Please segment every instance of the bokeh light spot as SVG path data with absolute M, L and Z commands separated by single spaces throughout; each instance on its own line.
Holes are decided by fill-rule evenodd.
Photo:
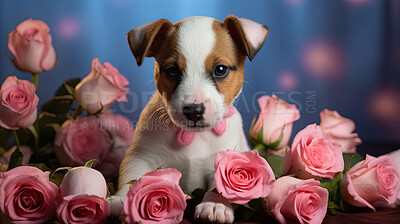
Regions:
M 354 5 L 361 5 L 366 4 L 372 1 L 373 0 L 346 0 L 346 2 L 347 2 Z
M 283 71 L 277 78 L 277 79 L 279 87 L 280 87 L 285 90 L 293 90 L 297 88 L 298 84 L 298 79 L 295 73 L 291 71 Z
M 66 18 L 61 20 L 60 19 L 57 30 L 57 34 L 60 39 L 69 40 L 74 39 L 78 34 L 80 30 L 79 24 L 77 20 L 73 18 Z
M 380 121 L 384 123 L 391 124 L 395 123 L 396 124 L 400 124 L 400 91 L 394 89 L 386 88 L 384 89 L 380 89 L 374 92 L 371 97 L 368 103 L 369 109 L 373 117 Z
M 346 56 L 342 47 L 337 43 L 329 41 L 316 41 L 306 46 L 303 51 L 301 55 L 301 62 L 307 73 L 314 77 L 324 79 L 332 80 L 342 78 L 346 69 Z
M 303 1 L 301 0 L 285 0 L 286 3 L 290 5 L 297 5 Z

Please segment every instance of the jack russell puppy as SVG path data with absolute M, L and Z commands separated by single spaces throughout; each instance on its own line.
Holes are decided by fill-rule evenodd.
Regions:
M 267 27 L 247 19 L 228 16 L 223 22 L 207 17 L 190 17 L 174 24 L 167 20 L 162 19 L 130 31 L 127 38 L 132 52 L 139 67 L 143 63 L 144 57 L 155 57 L 154 73 L 157 90 L 141 114 L 136 128 L 133 142 L 121 164 L 119 176 L 119 188 L 116 194 L 110 198 L 112 214 L 118 216 L 123 208 L 123 200 L 129 188 L 128 182 L 133 179 L 138 179 L 144 174 L 159 167 L 166 168 L 175 168 L 183 174 L 179 185 L 184 191 L 191 192 L 197 188 L 209 189 L 200 205 L 196 207 L 195 218 L 200 221 L 220 223 L 232 223 L 234 219 L 233 209 L 229 202 L 214 190 L 214 163 L 217 153 L 222 150 L 233 149 L 240 151 L 250 150 L 243 130 L 241 115 L 232 107 L 232 103 L 241 91 L 244 78 L 244 66 L 246 55 L 251 61 L 265 41 L 268 33 Z

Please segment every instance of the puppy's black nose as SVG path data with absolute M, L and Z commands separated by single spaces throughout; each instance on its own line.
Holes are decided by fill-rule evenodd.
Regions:
M 205 110 L 204 104 L 202 103 L 200 104 L 190 104 L 183 107 L 183 113 L 186 117 L 188 119 L 195 122 L 200 120 L 203 119 L 203 115 Z

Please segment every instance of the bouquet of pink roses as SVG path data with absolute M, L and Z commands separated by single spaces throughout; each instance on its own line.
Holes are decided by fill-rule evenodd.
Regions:
M 115 102 L 126 101 L 128 80 L 115 68 L 107 62 L 102 65 L 97 58 L 93 59 L 90 73 L 83 80 L 75 79 L 68 80 L 59 87 L 54 97 L 38 108 L 39 99 L 36 93 L 39 86 L 39 73 L 50 70 L 56 66 L 57 60 L 48 25 L 41 21 L 29 19 L 20 24 L 8 36 L 8 47 L 13 56 L 11 60 L 19 70 L 31 73 L 33 82 L 12 76 L 7 77 L 0 87 L 0 146 L 1 152 L 0 165 L 1 211 L 15 223 L 42 223 L 57 217 L 59 221 L 66 223 L 104 223 L 110 212 L 109 203 L 105 200 L 107 193 L 106 179 L 111 182 L 117 178 L 120 163 L 133 138 L 134 127 L 129 119 L 121 115 L 113 113 L 110 108 Z M 62 166 L 79 166 L 69 171 L 65 176 L 60 172 L 50 174 Z M 81 168 L 87 161 L 96 159 L 99 163 L 91 163 L 95 169 Z
M 90 72 L 83 80 L 77 79 L 66 80 L 57 90 L 54 97 L 38 108 L 39 99 L 36 94 L 39 83 L 39 73 L 52 69 L 58 62 L 48 27 L 44 22 L 30 19 L 21 23 L 9 34 L 8 47 L 13 56 L 12 62 L 19 70 L 31 73 L 33 82 L 10 76 L 2 83 L 0 90 L 0 210 L 12 223 L 41 223 L 58 221 L 64 223 L 105 223 L 110 215 L 110 207 L 106 198 L 113 190 L 112 184 L 117 178 L 120 163 L 133 138 L 134 128 L 129 119 L 109 110 L 115 102 L 126 101 L 128 80 L 108 62 L 101 64 L 97 58 L 93 59 Z M 248 135 L 254 147 L 252 151 L 243 152 L 227 149 L 218 153 L 214 165 L 215 193 L 223 196 L 235 209 L 235 221 L 248 220 L 258 208 L 272 216 L 281 224 L 289 221 L 301 223 L 321 223 L 328 212 L 334 215 L 336 211 L 353 211 L 360 207 L 370 208 L 372 212 L 381 207 L 392 207 L 400 205 L 399 151 L 375 158 L 369 155 L 364 158 L 356 152 L 356 146 L 361 143 L 352 120 L 342 117 L 338 112 L 325 109 L 320 114 L 321 120 L 320 125 L 310 124 L 295 135 L 294 140 L 290 144 L 293 122 L 300 119 L 299 110 L 276 96 L 261 96 L 258 100 L 261 112 L 254 120 Z M 138 179 L 130 181 L 130 189 L 124 200 L 124 209 L 119 220 L 128 223 L 180 223 L 184 217 L 193 218 L 193 208 L 202 201 L 206 189 L 198 189 L 193 192 L 183 192 L 179 185 L 181 174 L 178 170 L 169 168 L 148 172 Z
M 296 134 L 292 143 L 288 145 L 292 129 L 292 122 L 300 118 L 299 110 L 273 95 L 260 97 L 258 101 L 261 109 L 257 122 L 253 123 L 249 133 L 254 147 L 271 165 L 277 179 L 273 184 L 271 193 L 263 201 L 264 208 L 273 215 L 279 223 L 285 223 L 289 220 L 301 223 L 321 223 L 328 210 L 332 215 L 339 211 L 357 211 L 357 207 L 370 207 L 374 212 L 377 207 L 394 207 L 399 204 L 400 192 L 399 171 L 392 157 L 400 161 L 395 157 L 386 155 L 376 158 L 367 154 L 365 159 L 356 152 L 356 148 L 361 142 L 357 134 L 353 132 L 356 126 L 352 120 L 342 117 L 338 112 L 325 109 L 320 114 L 321 121 L 320 125 L 314 124 L 309 125 Z

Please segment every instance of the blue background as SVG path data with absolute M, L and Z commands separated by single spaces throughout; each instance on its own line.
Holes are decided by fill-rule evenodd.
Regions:
M 391 143 L 391 147 L 400 147 L 400 0 L 341 0 L 331 1 L 309 0 L 288 0 L 276 1 L 248 0 L 244 1 L 234 0 L 217 1 L 213 0 L 190 1 L 186 0 L 152 0 L 142 1 L 114 0 L 94 1 L 19 0 L 0 2 L 0 83 L 9 75 L 16 75 L 20 78 L 31 80 L 30 75 L 16 70 L 3 52 L 10 54 L 7 48 L 7 35 L 21 22 L 30 18 L 44 21 L 49 25 L 54 47 L 58 52 L 58 64 L 53 70 L 41 73 L 38 93 L 41 104 L 50 99 L 59 85 L 68 78 L 79 77 L 83 78 L 90 72 L 91 60 L 97 56 L 103 64 L 106 60 L 116 67 L 131 83 L 128 103 L 117 103 L 113 108 L 118 112 L 127 115 L 134 123 L 138 119 L 141 110 L 155 90 L 153 73 L 154 59 L 146 58 L 142 67 L 137 66 L 126 42 L 126 34 L 132 29 L 164 17 L 174 23 L 184 18 L 197 15 L 208 16 L 221 20 L 231 14 L 256 21 L 269 27 L 270 33 L 264 45 L 252 62 L 247 61 L 243 90 L 236 103 L 244 119 L 244 127 L 247 132 L 254 114 L 259 110 L 255 99 L 264 94 L 275 94 L 290 103 L 297 105 L 301 113 L 301 119 L 294 123 L 293 135 L 310 123 L 319 123 L 319 112 L 325 108 L 334 109 L 344 116 L 353 119 L 357 127 L 356 131 L 365 144 L 372 143 L 376 144 L 375 152 L 379 153 L 379 143 Z

